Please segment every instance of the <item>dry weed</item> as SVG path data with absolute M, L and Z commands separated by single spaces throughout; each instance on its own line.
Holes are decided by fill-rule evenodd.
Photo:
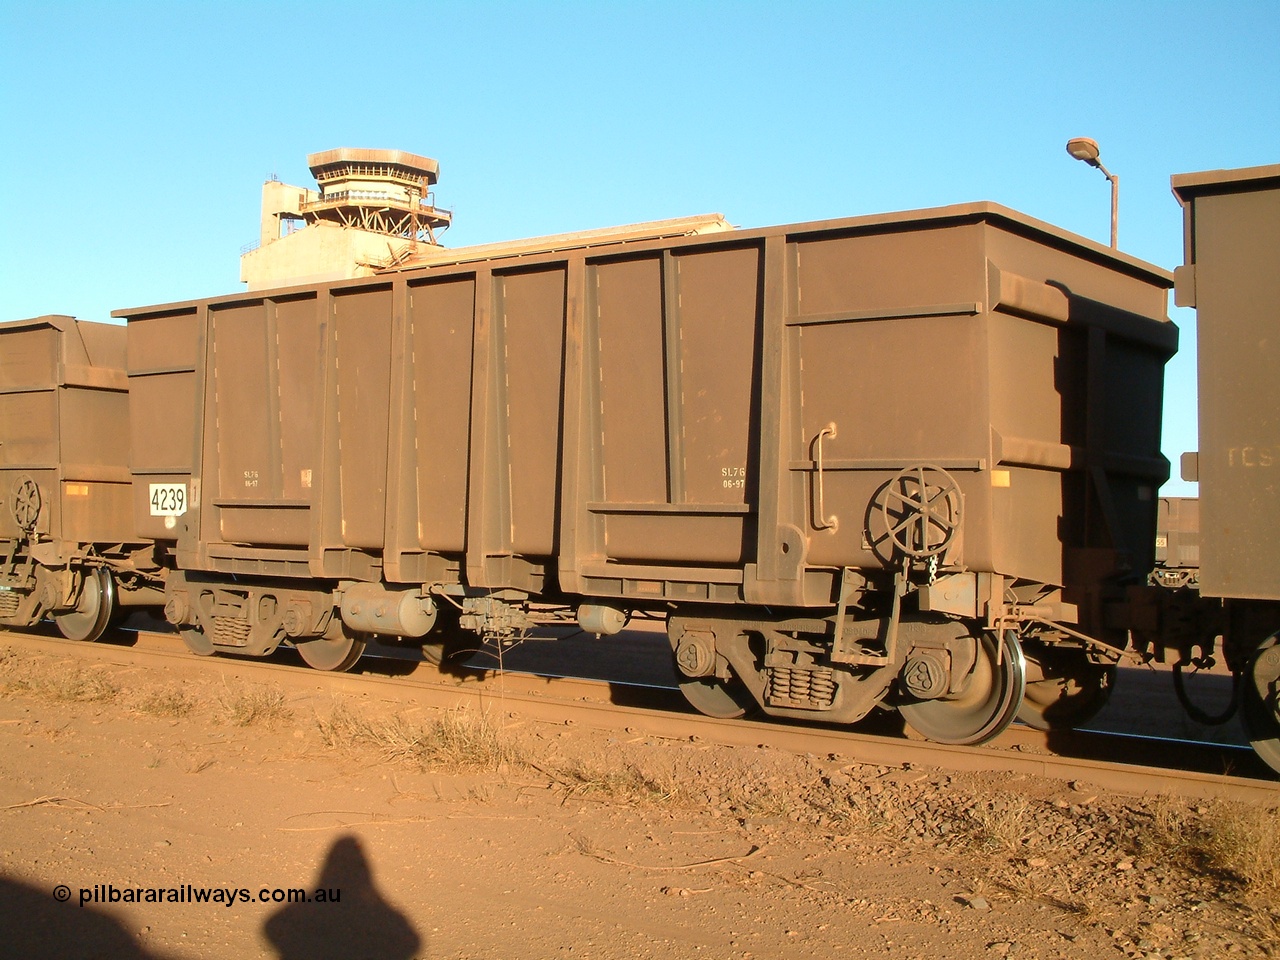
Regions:
M 1020 868 L 1014 865 L 1005 868 L 1001 877 L 996 884 L 1020 899 L 1036 901 L 1082 918 L 1089 918 L 1098 914 L 1099 904 L 1082 890 L 1076 887 L 1061 868 L 1045 869 L 1042 865 L 1029 863 Z
M 315 728 L 325 746 L 336 749 L 346 748 L 360 742 L 368 725 L 343 703 L 335 702 L 326 716 L 316 716 Z
M 1142 828 L 1135 830 L 1133 841 L 1139 852 L 1152 854 L 1155 858 L 1177 861 L 1194 860 L 1200 851 L 1198 845 L 1203 829 L 1202 821 L 1185 805 L 1168 797 L 1160 797 L 1156 801 L 1151 812 L 1150 822 Z
M 975 826 L 976 839 L 986 846 L 1011 852 L 1018 852 L 1024 849 L 1024 842 L 1029 834 L 1029 827 L 1034 821 L 1028 800 L 1021 795 L 1006 794 L 975 804 L 970 814 Z
M 278 688 L 255 685 L 238 685 L 224 685 L 217 698 L 216 709 L 223 720 L 237 726 L 248 726 L 258 724 L 275 725 L 293 718 L 292 710 L 287 706 L 285 694 Z
M 189 716 L 196 710 L 197 700 L 176 684 L 155 689 L 142 692 L 133 699 L 133 707 L 139 712 L 155 716 L 180 718 Z
M 1280 902 L 1280 810 L 1246 804 L 1225 802 L 1214 805 L 1205 818 L 1205 834 L 1202 841 L 1203 849 L 1212 864 L 1238 878 L 1246 887 L 1273 902 Z
M 373 747 L 387 760 L 411 763 L 423 767 L 493 771 L 519 762 L 519 752 L 514 742 L 488 714 L 463 708 L 447 711 L 428 723 L 417 723 L 400 715 L 389 718 L 370 718 L 359 715 L 342 703 L 336 703 L 327 717 L 317 718 L 316 727 L 324 743 L 332 748 Z
M 789 819 L 797 809 L 798 799 L 789 793 L 778 792 L 765 787 L 764 789 L 751 791 L 739 800 L 737 805 L 742 813 L 750 817 L 765 819 Z
M 495 770 L 504 765 L 517 762 L 519 758 L 514 741 L 504 733 L 500 726 L 486 710 L 481 712 L 460 708 L 443 713 L 430 726 L 430 732 L 434 735 L 426 754 L 431 763 L 448 767 Z
M 1213 872 L 1230 876 L 1254 893 L 1280 905 L 1280 810 L 1242 803 L 1220 802 L 1193 812 L 1177 801 L 1164 798 L 1155 805 L 1149 822 L 1135 833 L 1133 839 L 1138 850 L 1151 858 L 1177 863 L 1192 872 Z
M 7 686 L 11 691 L 26 693 L 49 700 L 75 702 L 108 702 L 116 699 L 120 693 L 120 688 L 100 672 L 77 666 L 71 669 L 48 671 L 33 669 L 25 669 L 8 678 Z
M 48 700 L 72 702 L 107 702 L 116 700 L 121 694 L 120 686 L 107 677 L 102 667 L 86 667 L 64 661 L 52 661 L 48 658 L 25 656 L 10 650 L 0 651 L 0 672 L 3 676 L 3 688 L 5 692 L 31 695 Z
M 840 830 L 849 835 L 865 835 L 875 830 L 882 824 L 879 813 L 868 798 L 849 796 L 833 800 L 825 811 Z M 790 811 L 786 811 L 781 815 L 785 816 Z
M 559 764 L 555 771 L 562 782 L 574 795 L 593 796 L 630 803 L 667 803 L 677 798 L 681 790 L 674 778 L 645 771 L 629 760 L 607 760 L 603 762 L 577 759 Z

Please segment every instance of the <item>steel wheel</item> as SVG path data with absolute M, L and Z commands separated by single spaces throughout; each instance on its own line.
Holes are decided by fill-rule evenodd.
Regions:
M 483 642 L 478 635 L 459 626 L 459 612 L 456 608 L 443 606 L 438 609 L 436 624 L 422 641 L 413 641 L 411 645 L 419 645 L 424 659 L 435 666 L 460 664 L 483 648 Z
M 985 632 L 978 642 L 977 659 L 962 690 L 947 697 L 922 700 L 909 699 L 899 704 L 899 710 L 908 724 L 927 739 L 942 743 L 968 745 L 983 743 L 1001 733 L 1015 717 L 1023 698 L 1026 670 L 1021 646 L 1012 632 L 1005 632 L 999 647 L 993 635 Z
M 102 568 L 87 570 L 83 575 L 76 609 L 64 614 L 55 614 L 54 619 L 59 630 L 66 638 L 77 641 L 92 642 L 101 637 L 115 611 L 116 591 L 114 579 L 109 570 Z
M 216 652 L 213 644 L 199 625 L 189 628 L 181 629 L 180 634 L 184 643 L 191 652 L 199 656 L 211 656 Z
M 684 678 L 679 683 L 682 694 L 699 713 L 719 719 L 738 719 L 755 710 L 757 705 L 751 693 L 737 677 L 727 681 L 713 678 Z
M 444 666 L 462 664 L 483 647 L 477 637 L 472 643 L 464 636 L 455 635 L 446 637 L 434 637 L 420 645 L 424 660 L 436 666 Z
M 1108 702 L 1115 684 L 1117 672 L 1115 665 L 1096 663 L 1090 660 L 1083 649 L 1072 647 L 1063 647 L 1032 641 L 1023 647 L 1027 674 L 1025 695 L 1016 718 L 1036 729 L 1049 731 L 1073 729 L 1093 718 Z
M 1263 644 L 1251 660 L 1241 682 L 1241 716 L 1244 728 L 1255 752 L 1274 770 L 1280 773 L 1280 644 L 1275 636 Z
M 362 635 L 350 632 L 344 627 L 336 637 L 327 636 L 308 641 L 294 643 L 295 647 L 307 665 L 318 670 L 333 672 L 345 672 L 355 665 L 364 651 L 366 642 Z

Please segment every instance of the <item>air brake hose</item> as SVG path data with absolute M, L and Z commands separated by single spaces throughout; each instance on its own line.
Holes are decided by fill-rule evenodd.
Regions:
M 1182 673 L 1182 668 L 1189 665 L 1196 666 L 1198 670 L 1200 665 L 1195 662 L 1180 658 L 1173 666 L 1173 680 L 1175 691 L 1179 701 L 1187 713 L 1194 721 L 1207 726 L 1218 726 L 1226 723 L 1235 715 L 1239 702 L 1239 693 L 1243 675 L 1242 671 L 1232 671 L 1232 691 L 1230 700 L 1223 712 L 1216 715 L 1208 714 L 1192 703 L 1185 689 Z

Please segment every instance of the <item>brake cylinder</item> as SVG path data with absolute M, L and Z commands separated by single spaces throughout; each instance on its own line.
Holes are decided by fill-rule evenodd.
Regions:
M 340 609 L 343 622 L 354 631 L 415 638 L 425 636 L 435 624 L 437 613 L 434 601 L 413 591 L 391 591 L 377 583 L 357 583 L 347 587 L 343 594 Z

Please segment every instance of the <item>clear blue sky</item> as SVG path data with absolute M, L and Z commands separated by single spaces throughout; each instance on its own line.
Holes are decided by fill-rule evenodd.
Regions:
M 306 154 L 339 146 L 399 148 L 440 160 L 439 204 L 456 212 L 444 242 L 454 246 L 713 211 L 749 227 L 990 199 L 1106 243 L 1109 195 L 1104 177 L 1064 153 L 1068 137 L 1092 136 L 1121 182 L 1120 246 L 1168 269 L 1181 263 L 1180 211 L 1168 188 L 1172 173 L 1280 162 L 1280 2 L 798 2 L 464 3 L 80 2 L 0 0 L 0 320 L 57 312 L 104 320 L 112 309 L 236 291 L 239 249 L 257 237 L 261 182 L 269 177 L 310 186 Z M 1170 307 L 1183 332 L 1183 353 L 1170 365 L 1165 447 L 1170 460 L 1194 445 L 1194 316 Z

